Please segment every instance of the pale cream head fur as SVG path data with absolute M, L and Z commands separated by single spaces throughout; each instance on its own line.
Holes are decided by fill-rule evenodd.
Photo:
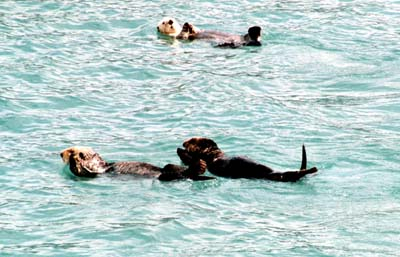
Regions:
M 78 176 L 90 177 L 95 176 L 95 174 L 105 173 L 109 167 L 107 163 L 90 147 L 74 146 L 61 151 L 60 155 L 64 163 L 69 166 L 72 173 Z
M 165 17 L 158 23 L 157 28 L 158 32 L 159 32 L 162 34 L 170 36 L 175 37 L 181 32 L 182 28 L 177 21 L 173 18 L 167 17 Z
M 79 146 L 75 146 L 64 149 L 63 151 L 61 151 L 60 155 L 62 159 L 65 164 L 69 164 L 69 160 L 71 155 L 74 156 L 78 155 L 80 153 L 87 155 L 92 155 L 95 153 L 93 149 L 89 147 Z

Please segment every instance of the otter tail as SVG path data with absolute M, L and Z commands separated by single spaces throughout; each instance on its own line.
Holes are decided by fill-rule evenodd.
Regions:
M 319 170 L 315 167 L 313 167 L 309 169 L 307 169 L 307 159 L 305 147 L 303 144 L 302 149 L 302 159 L 301 166 L 299 171 L 274 172 L 270 173 L 269 173 L 266 179 L 285 182 L 293 182 L 297 181 L 303 177 L 308 174 L 311 174 L 316 172 Z
M 304 143 L 302 146 L 302 160 L 300 170 L 306 170 L 307 168 L 307 157 Z
M 300 170 L 301 171 L 306 172 L 304 173 L 309 174 L 317 172 L 319 170 L 315 167 L 313 167 L 309 169 L 307 169 L 307 158 L 305 146 L 303 143 L 302 150 L 302 160 Z

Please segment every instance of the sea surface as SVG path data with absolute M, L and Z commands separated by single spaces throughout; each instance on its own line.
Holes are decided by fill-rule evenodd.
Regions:
M 73 0 L 19 1 L 1 0 L 0 5 L 0 256 L 400 256 L 400 0 L 312 0 L 270 1 L 205 0 L 183 1 Z M 320 171 L 294 184 L 257 180 L 219 178 L 211 181 L 193 181 L 161 182 L 155 179 L 106 175 L 91 179 L 76 178 L 64 165 L 59 155 L 62 149 L 75 145 L 90 146 L 108 161 L 143 161 L 162 166 L 168 163 L 180 164 L 175 149 L 192 136 L 211 137 L 227 155 L 244 155 L 279 170 L 295 170 L 300 168 L 302 143 L 307 147 L 309 167 L 316 166 Z M 156 24 L 165 16 L 175 17 L 182 25 L 187 20 L 200 28 L 242 34 L 253 24 L 263 27 L 262 48 L 221 49 L 208 42 L 183 42 L 157 35 Z

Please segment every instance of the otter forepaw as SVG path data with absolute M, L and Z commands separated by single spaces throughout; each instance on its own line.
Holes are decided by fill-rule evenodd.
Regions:
M 177 153 L 183 164 L 188 165 L 189 165 L 193 162 L 193 158 L 189 153 L 187 150 L 181 148 L 177 148 Z

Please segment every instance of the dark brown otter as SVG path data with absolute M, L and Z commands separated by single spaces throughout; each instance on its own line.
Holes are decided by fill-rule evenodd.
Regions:
M 242 46 L 261 46 L 261 40 L 260 42 L 261 32 L 261 27 L 257 26 L 250 27 L 247 34 L 243 35 L 236 35 L 222 32 L 206 30 L 200 30 L 196 28 L 196 27 L 189 23 L 185 23 L 182 28 L 181 33 L 176 37 L 179 39 L 186 39 L 190 40 L 199 39 L 204 39 L 215 42 L 217 46 L 222 47 L 232 47 L 234 48 Z
M 71 171 L 74 175 L 82 177 L 94 177 L 100 174 L 106 173 L 129 174 L 144 177 L 157 178 L 163 181 L 168 181 L 181 179 L 204 180 L 213 179 L 212 177 L 202 176 L 206 169 L 206 163 L 202 160 L 194 160 L 188 163 L 188 167 L 171 164 L 168 164 L 162 168 L 148 163 L 132 161 L 124 162 L 113 162 L 109 163 L 103 160 L 98 153 L 96 153 L 91 147 L 71 147 L 62 151 L 60 155 L 64 162 L 64 163 L 68 164 Z
M 258 163 L 245 157 L 236 156 L 234 157 L 227 157 L 222 150 L 219 149 L 217 145 L 213 140 L 206 138 L 191 138 L 183 143 L 184 149 L 178 148 L 177 151 L 178 155 L 184 164 L 190 163 L 196 160 L 201 159 L 206 162 L 208 170 L 213 174 L 217 176 L 232 178 L 241 178 L 264 179 L 286 182 L 294 182 L 305 176 L 305 175 L 317 172 L 317 168 L 306 169 L 307 163 L 306 151 L 304 145 L 302 149 L 302 163 L 299 171 L 293 171 L 279 172 L 275 171 L 269 167 Z

